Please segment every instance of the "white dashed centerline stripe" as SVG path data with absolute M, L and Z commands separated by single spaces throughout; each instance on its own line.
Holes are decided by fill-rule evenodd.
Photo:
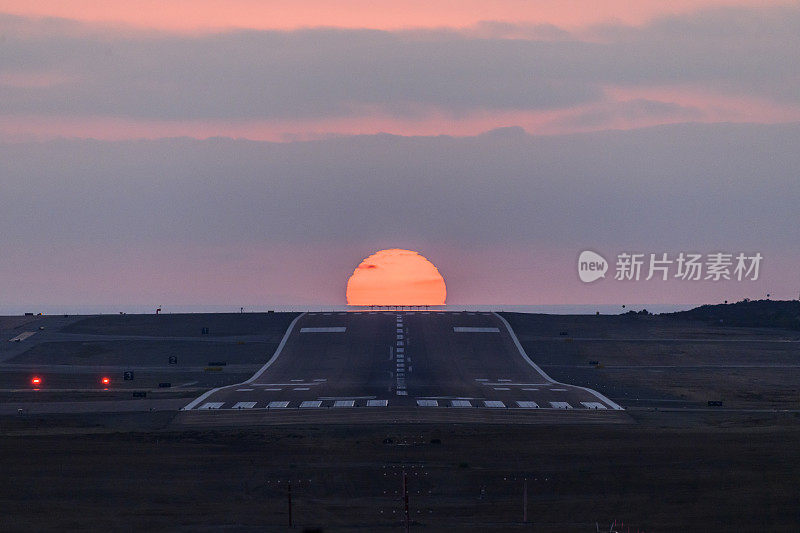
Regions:
M 242 388 L 240 389 L 236 389 L 237 392 L 247 392 L 255 390 L 252 388 Z

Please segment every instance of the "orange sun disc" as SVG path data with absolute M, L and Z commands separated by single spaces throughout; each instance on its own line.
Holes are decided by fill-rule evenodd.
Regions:
M 415 251 L 396 249 L 387 249 L 374 253 L 362 261 L 354 271 L 347 284 L 346 297 L 348 305 L 364 306 L 375 305 L 445 305 L 446 295 L 445 283 L 437 268 L 427 259 Z

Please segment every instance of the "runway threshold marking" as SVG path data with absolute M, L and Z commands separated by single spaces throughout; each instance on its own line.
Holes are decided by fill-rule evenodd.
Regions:
M 36 333 L 38 332 L 35 331 L 28 331 L 20 334 L 11 339 L 9 339 L 9 342 L 19 342 L 24 340 L 32 336 Z
M 418 406 L 423 407 L 437 407 L 438 405 L 438 401 L 436 400 L 422 399 L 418 399 L 417 402 Z
M 549 402 L 553 408 L 558 409 L 572 409 L 572 406 L 567 402 Z
M 207 402 L 197 409 L 204 410 L 217 409 L 221 408 L 224 403 L 225 402 Z
M 493 400 L 487 400 L 483 402 L 485 406 L 491 408 L 506 408 L 505 404 L 501 401 Z
M 537 403 L 533 401 L 516 401 L 517 405 L 521 408 L 537 408 L 539 407 Z
M 372 399 L 374 400 L 368 400 L 367 402 L 367 406 L 370 407 L 384 407 L 388 406 L 388 400 L 376 400 Z
M 289 403 L 289 401 L 272 401 L 268 403 L 267 407 L 271 409 L 276 408 L 284 408 L 288 407 Z
M 607 409 L 607 407 L 601 403 L 597 402 L 579 402 L 584 406 L 589 409 Z
M 334 403 L 333 407 L 337 408 L 342 407 L 354 407 L 354 400 L 336 400 Z
M 302 401 L 300 405 L 301 408 L 316 408 L 320 407 L 322 402 L 320 401 Z
M 452 407 L 457 407 L 461 408 L 468 407 L 472 407 L 472 405 L 470 401 L 466 400 L 451 400 L 451 403 Z
M 256 402 L 237 402 L 233 407 L 233 409 L 252 409 L 256 404 Z
M 300 329 L 300 333 L 345 333 L 347 328 L 345 327 L 305 327 Z

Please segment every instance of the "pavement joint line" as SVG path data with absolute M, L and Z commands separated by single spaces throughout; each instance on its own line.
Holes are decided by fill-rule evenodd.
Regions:
M 512 340 L 516 346 L 520 354 L 527 363 L 531 366 L 546 380 L 555 385 L 563 385 L 581 389 L 595 396 L 610 406 L 615 410 L 623 410 L 625 409 L 602 394 L 592 389 L 575 385 L 569 385 L 556 381 L 551 378 L 537 365 L 530 359 L 521 344 L 508 321 L 499 314 L 495 312 L 493 314 L 504 324 Z
M 249 379 L 244 382 L 232 385 L 212 389 L 208 391 L 182 408 L 182 410 L 190 410 L 213 394 L 221 390 L 229 388 L 238 387 L 251 384 L 257 380 L 277 359 L 280 355 L 290 336 L 297 322 L 308 313 L 305 312 L 298 315 L 289 325 L 280 343 L 272 357 Z

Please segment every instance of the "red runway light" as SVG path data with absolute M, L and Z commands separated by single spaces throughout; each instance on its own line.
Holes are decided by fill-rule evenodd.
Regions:
M 31 379 L 31 384 L 35 386 L 40 386 L 42 381 L 40 377 L 36 376 Z
M 107 385 L 110 384 L 110 378 L 106 377 L 102 377 L 104 378 L 101 378 L 101 382 L 103 385 Z

